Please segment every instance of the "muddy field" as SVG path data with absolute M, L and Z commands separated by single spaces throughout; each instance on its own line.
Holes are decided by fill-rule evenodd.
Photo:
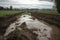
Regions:
M 35 12 L 35 13 L 32 13 L 32 16 L 36 17 L 38 20 L 43 20 L 44 22 L 48 23 L 48 25 L 50 25 L 54 29 L 52 30 L 52 40 L 60 40 L 60 15 L 54 15 L 55 14 L 37 13 Z M 36 14 L 35 14 L 36 13 Z
M 36 13 L 32 13 L 32 16 L 36 17 L 37 19 L 42 20 L 52 25 L 54 25 L 60 28 L 60 15 L 49 14 L 43 13 L 38 13 L 34 12 Z
M 26 17 L 27 19 L 25 19 L 25 16 L 23 16 L 21 20 L 19 19 L 19 21 L 16 20 L 19 18 L 18 16 L 22 14 L 15 14 L 16 15 L 6 16 L 6 17 L 0 17 L 0 40 L 39 40 L 39 37 L 40 37 L 41 40 L 45 40 L 46 39 L 46 40 L 60 40 L 60 16 L 59 15 L 43 14 L 41 13 L 39 14 L 39 13 L 37 13 L 35 14 L 35 13 L 31 13 L 32 16 L 34 17 L 29 19 L 30 16 L 27 15 L 27 17 Z M 18 26 L 18 28 L 17 27 L 15 31 L 12 32 L 7 36 L 6 37 L 3 36 L 6 31 L 6 29 L 7 29 L 7 31 L 9 33 L 9 31 L 10 29 L 8 27 L 9 27 L 9 25 L 13 25 L 13 26 L 10 26 L 11 27 L 15 26 L 15 25 Z M 41 35 L 40 34 L 39 32 L 40 30 L 39 27 L 42 26 L 42 29 L 40 29 L 45 31 L 48 32 L 47 35 L 45 35 L 45 33 L 42 31 Z M 40 23 L 39 21 L 41 20 L 47 22 L 49 25 L 46 25 L 43 23 L 42 22 Z M 49 36 L 46 38 L 46 37 L 43 37 L 42 33 L 44 34 L 44 36 L 50 35 L 50 36 Z M 51 30 L 52 27 L 51 35 L 50 34 L 49 30 Z M 46 26 L 46 29 L 44 29 L 44 25 Z M 55 25 L 55 26 L 51 26 L 51 25 Z M 34 27 L 37 26 L 36 28 Z M 36 20 L 35 18 L 37 18 Z M 22 22 L 20 23 L 20 21 Z M 33 27 L 31 27 L 33 25 Z M 21 28 L 19 28 L 20 26 Z M 39 35 L 37 35 L 39 33 Z M 26 25 L 27 22 L 27 25 Z M 50 25 L 50 28 L 49 25 Z M 28 27 L 25 27 L 28 26 Z M 11 28 L 14 29 L 14 28 Z M 32 20 L 30 21 L 30 20 Z M 35 25 L 35 24 L 37 24 Z M 31 28 L 33 28 L 31 29 Z M 18 29 L 20 29 L 18 30 Z M 34 33 L 34 32 L 36 32 Z M 51 36 L 51 38 L 50 37 Z M 16 23 L 17 22 L 17 23 Z M 21 23 L 22 23 L 22 24 Z M 41 23 L 42 23 L 42 24 Z M 21 25 L 20 24 L 21 24 Z M 19 26 L 18 25 L 19 25 Z M 38 25 L 38 26 L 37 25 Z M 8 29 L 7 29 L 8 28 Z M 22 28 L 22 29 L 21 29 Z M 37 28 L 37 29 L 36 29 Z M 38 29 L 38 30 L 37 29 Z M 49 29 L 49 30 L 48 29 Z M 39 30 L 39 31 L 38 31 Z M 48 30 L 48 31 L 47 30 Z M 33 32 L 34 31 L 34 32 Z M 40 36 L 39 36 L 40 35 Z M 42 36 L 41 35 L 42 35 Z M 37 37 L 38 37 L 38 38 Z M 6 39 L 7 38 L 7 39 Z
M 9 15 L 2 17 L 0 17 L 0 35 L 3 35 L 7 27 L 12 23 L 17 20 L 17 16 L 21 14 L 22 13 L 16 13 L 18 14 Z

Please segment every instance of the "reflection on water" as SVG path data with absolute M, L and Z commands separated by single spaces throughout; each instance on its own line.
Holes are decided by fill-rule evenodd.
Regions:
M 52 28 L 46 25 L 37 19 L 35 17 L 35 21 L 31 15 L 23 14 L 25 15 L 21 15 L 19 19 L 17 19 L 17 21 L 11 24 L 7 29 L 5 34 L 3 35 L 6 36 L 11 32 L 15 30 L 16 30 L 17 27 L 20 31 L 21 30 L 23 29 L 18 26 L 22 26 L 20 25 L 25 22 L 27 26 L 25 26 L 29 29 L 33 29 L 33 33 L 35 33 L 39 36 L 36 37 L 40 40 L 50 40 L 51 36 L 51 34 Z M 34 30 L 35 29 L 37 30 Z

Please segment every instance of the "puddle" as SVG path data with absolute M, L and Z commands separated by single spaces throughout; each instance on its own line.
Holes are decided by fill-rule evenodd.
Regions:
M 17 21 L 11 24 L 7 29 L 4 35 L 5 36 L 9 35 L 9 33 L 10 33 L 15 30 L 16 30 L 16 28 L 20 30 L 22 30 L 22 28 L 20 28 L 21 24 L 25 22 L 26 24 L 26 28 L 31 29 L 29 30 L 33 29 L 33 33 L 37 34 L 38 36 L 36 37 L 40 40 L 50 40 L 51 36 L 51 34 L 52 28 L 47 25 L 46 25 L 37 19 L 32 17 L 31 15 L 23 14 L 25 15 L 21 15 L 19 19 L 17 19 Z M 36 29 L 36 30 L 35 31 L 35 29 Z

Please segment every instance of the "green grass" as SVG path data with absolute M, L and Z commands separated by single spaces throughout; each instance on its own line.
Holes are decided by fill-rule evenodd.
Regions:
M 60 15 L 60 13 L 59 13 L 56 11 L 37 11 L 40 13 L 49 14 Z
M 8 15 L 12 15 L 17 13 L 22 11 L 12 10 L 0 10 L 0 17 L 1 17 Z M 59 13 L 56 11 L 46 11 L 41 10 L 37 11 L 31 11 L 34 12 L 38 13 L 49 14 L 60 15 L 60 13 Z M 24 12 L 26 12 L 25 10 Z M 27 9 L 27 11 L 28 11 L 28 10 Z
M 17 13 L 21 11 L 11 10 L 0 10 L 0 17 L 2 17 L 8 15 L 16 14 Z

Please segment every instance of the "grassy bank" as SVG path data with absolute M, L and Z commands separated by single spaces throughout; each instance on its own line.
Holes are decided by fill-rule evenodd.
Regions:
M 0 10 L 0 17 L 7 16 L 8 15 L 12 15 L 17 13 L 21 11 L 11 10 Z
M 56 11 L 50 11 L 44 10 L 46 11 L 42 10 L 38 10 L 40 11 L 32 11 L 30 12 L 37 14 L 37 13 L 41 14 L 39 13 L 45 14 L 49 14 L 56 15 L 60 15 L 60 13 L 59 13 Z

